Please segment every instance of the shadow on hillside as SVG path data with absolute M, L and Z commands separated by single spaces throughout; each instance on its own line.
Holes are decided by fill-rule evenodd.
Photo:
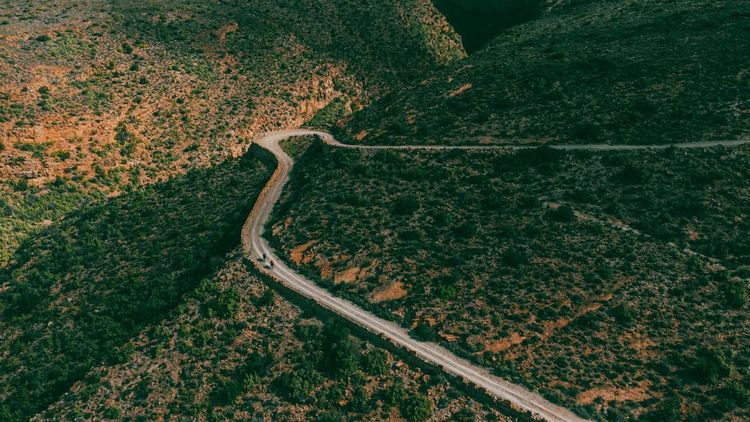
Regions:
M 292 0 L 256 2 L 250 8 L 244 2 L 232 1 L 192 5 L 188 0 L 164 5 L 141 1 L 115 2 L 112 11 L 117 13 L 122 24 L 121 31 L 133 39 L 161 43 L 171 50 L 198 57 L 210 50 L 216 53 L 240 54 L 245 60 L 242 72 L 248 71 L 260 78 L 288 77 L 295 73 L 299 76 L 309 76 L 311 63 L 344 63 L 349 73 L 354 74 L 359 81 L 377 84 L 393 79 L 404 80 L 422 75 L 422 71 L 435 65 L 436 59 L 431 49 L 441 49 L 435 42 L 441 29 L 431 28 L 410 15 L 410 9 L 420 6 L 391 1 L 355 6 L 348 2 L 313 0 L 293 1 Z M 225 28 L 232 28 L 221 41 L 219 33 Z
M 228 161 L 213 168 L 192 171 L 173 180 L 78 210 L 32 239 L 27 240 L 17 251 L 10 267 L 0 272 L 0 280 L 7 280 L 9 287 L 0 297 L 0 337 L 5 338 L 0 365 L 3 374 L 13 374 L 0 389 L 0 420 L 23 420 L 48 406 L 94 366 L 122 361 L 128 357 L 128 350 L 122 346 L 145 326 L 159 321 L 180 302 L 181 297 L 218 268 L 226 252 L 239 243 L 239 230 L 257 195 L 270 175 L 272 158 L 254 149 L 243 158 Z
M 513 26 L 524 23 L 538 16 L 542 8 L 542 2 L 538 0 L 506 0 L 502 1 L 494 0 L 433 0 L 434 4 L 446 17 L 451 24 L 462 37 L 464 47 L 470 54 L 479 50 L 503 31 Z

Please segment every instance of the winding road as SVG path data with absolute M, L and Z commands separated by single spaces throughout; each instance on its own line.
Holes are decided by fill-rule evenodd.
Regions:
M 273 278 L 287 288 L 314 301 L 319 305 L 402 348 L 414 353 L 421 360 L 440 367 L 445 371 L 485 391 L 499 400 L 507 402 L 517 408 L 549 421 L 568 422 L 585 420 L 568 410 L 549 402 L 538 394 L 490 374 L 487 370 L 455 355 L 446 349 L 434 343 L 419 341 L 410 337 L 406 330 L 392 322 L 383 319 L 363 309 L 349 301 L 335 296 L 309 279 L 295 272 L 276 255 L 263 235 L 265 226 L 286 182 L 294 163 L 291 157 L 282 150 L 279 142 L 292 136 L 318 135 L 326 144 L 336 147 L 355 149 L 385 149 L 430 150 L 461 149 L 469 150 L 534 148 L 534 146 L 438 146 L 431 145 L 375 146 L 342 144 L 334 139 L 332 135 L 320 131 L 299 129 L 269 133 L 254 142 L 272 153 L 278 161 L 278 166 L 258 198 L 242 229 L 242 244 L 245 257 L 256 265 L 259 271 Z M 670 147 L 666 145 L 654 146 L 580 145 L 558 145 L 551 148 L 570 150 L 582 149 L 593 150 L 617 150 L 656 149 Z M 750 139 L 738 141 L 718 141 L 673 145 L 680 148 L 703 148 L 717 146 L 735 146 L 750 143 Z

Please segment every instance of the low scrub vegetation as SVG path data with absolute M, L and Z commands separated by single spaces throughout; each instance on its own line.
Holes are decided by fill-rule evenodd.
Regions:
M 749 378 L 746 327 L 750 321 L 747 300 L 749 258 L 743 235 L 748 229 L 745 213 L 748 149 L 677 150 L 605 153 L 569 153 L 543 148 L 514 152 L 417 152 L 337 150 L 316 144 L 298 162 L 290 187 L 276 213 L 272 240 L 294 266 L 332 291 L 408 328 L 416 338 L 437 342 L 511 380 L 528 385 L 585 416 L 611 419 L 640 417 L 646 420 L 664 420 L 664 415 L 710 419 L 747 417 Z M 733 245 L 725 253 L 713 245 Z M 694 178 L 707 180 L 698 186 Z
M 0 37 L 13 39 L 0 45 L 3 67 L 0 77 L 0 196 L 12 218 L 0 220 L 0 267 L 24 239 L 94 197 L 117 195 L 240 155 L 255 134 L 310 121 L 317 125 L 331 124 L 350 111 L 394 89 L 399 89 L 425 70 L 442 65 L 463 54 L 458 38 L 429 0 L 389 1 L 368 0 L 354 7 L 347 0 L 335 0 L 324 3 L 312 0 L 258 1 L 250 7 L 243 1 L 204 2 L 195 0 L 153 1 L 59 0 L 28 3 L 12 1 L 0 4 Z M 49 205 L 46 210 L 28 209 L 33 201 Z
M 39 415 L 41 419 L 71 420 L 78 419 L 138 419 L 157 420 L 163 418 L 214 420 L 403 420 L 417 422 L 428 420 L 451 420 L 462 415 L 485 420 L 506 420 L 504 416 L 470 399 L 455 389 L 444 377 L 412 367 L 386 351 L 351 335 L 346 327 L 334 321 L 322 321 L 310 317 L 275 293 L 255 276 L 244 261 L 239 248 L 229 253 L 219 271 L 203 279 L 198 288 L 187 295 L 163 323 L 152 324 L 138 333 L 126 346 L 131 352 L 127 359 L 110 365 L 97 365 L 64 396 Z M 233 303 L 232 312 L 213 312 L 217 303 Z
M 355 114 L 339 133 L 341 139 L 373 144 L 444 143 L 472 144 L 565 143 L 659 144 L 749 137 L 750 77 L 743 52 L 750 50 L 750 37 L 746 36 L 750 19 L 743 4 L 735 1 L 685 0 L 681 1 L 645 0 L 543 1 L 540 16 L 504 32 L 479 51 L 449 69 L 431 74 L 423 83 L 387 96 L 372 106 Z M 536 2 L 514 0 L 490 2 L 441 0 L 436 3 L 469 8 L 474 4 L 493 3 L 489 8 L 531 4 Z M 485 29 L 474 20 L 471 29 L 479 31 Z
M 23 244 L 15 253 L 8 267 L 0 270 L 0 304 L 2 347 L 0 354 L 3 381 L 0 390 L 0 420 L 23 420 L 46 408 L 93 367 L 127 361 L 132 353 L 128 340 L 146 326 L 159 321 L 179 303 L 183 294 L 195 288 L 202 278 L 220 267 L 224 253 L 239 242 L 239 230 L 256 196 L 270 175 L 270 168 L 251 153 L 245 158 L 226 162 L 209 170 L 195 170 L 177 179 L 113 199 L 98 201 L 77 210 Z M 221 317 L 236 314 L 239 297 L 229 290 L 207 306 L 211 313 Z

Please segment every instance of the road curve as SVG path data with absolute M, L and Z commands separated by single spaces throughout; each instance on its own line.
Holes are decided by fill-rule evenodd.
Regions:
M 283 151 L 279 144 L 283 140 L 293 136 L 318 135 L 327 144 L 335 147 L 355 149 L 391 149 L 424 150 L 462 149 L 471 150 L 494 149 L 517 149 L 525 147 L 487 146 L 434 146 L 430 145 L 390 146 L 366 146 L 343 144 L 337 141 L 329 134 L 321 131 L 300 129 L 275 132 L 267 134 L 254 142 L 272 153 L 278 161 L 278 166 L 259 196 L 242 229 L 242 244 L 244 255 L 263 273 L 270 276 L 287 288 L 312 300 L 318 304 L 367 330 L 388 340 L 394 344 L 413 353 L 424 361 L 440 367 L 447 372 L 464 380 L 484 390 L 492 396 L 548 421 L 561 422 L 585 421 L 570 411 L 548 401 L 536 393 L 492 375 L 485 369 L 456 356 L 451 352 L 434 343 L 419 341 L 410 337 L 406 330 L 392 322 L 380 318 L 349 301 L 335 296 L 312 281 L 297 273 L 285 264 L 272 250 L 267 240 L 263 238 L 264 228 L 269 219 L 274 206 L 278 202 L 282 189 L 289 179 L 289 175 L 294 163 L 291 157 Z M 573 145 L 569 146 L 552 146 L 559 149 L 617 150 L 650 149 L 650 146 Z M 718 141 L 695 144 L 681 144 L 676 147 L 695 148 L 717 146 L 733 146 L 750 143 L 750 141 Z M 269 267 L 267 261 L 271 261 L 276 265 Z M 263 256 L 268 259 L 264 263 Z

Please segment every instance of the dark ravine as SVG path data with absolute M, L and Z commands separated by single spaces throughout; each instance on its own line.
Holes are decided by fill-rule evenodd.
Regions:
M 434 0 L 433 2 L 438 10 L 442 13 L 462 38 L 464 47 L 469 54 L 473 53 L 485 46 L 490 40 L 509 27 L 520 24 L 532 19 L 538 15 L 541 8 L 540 0 Z

